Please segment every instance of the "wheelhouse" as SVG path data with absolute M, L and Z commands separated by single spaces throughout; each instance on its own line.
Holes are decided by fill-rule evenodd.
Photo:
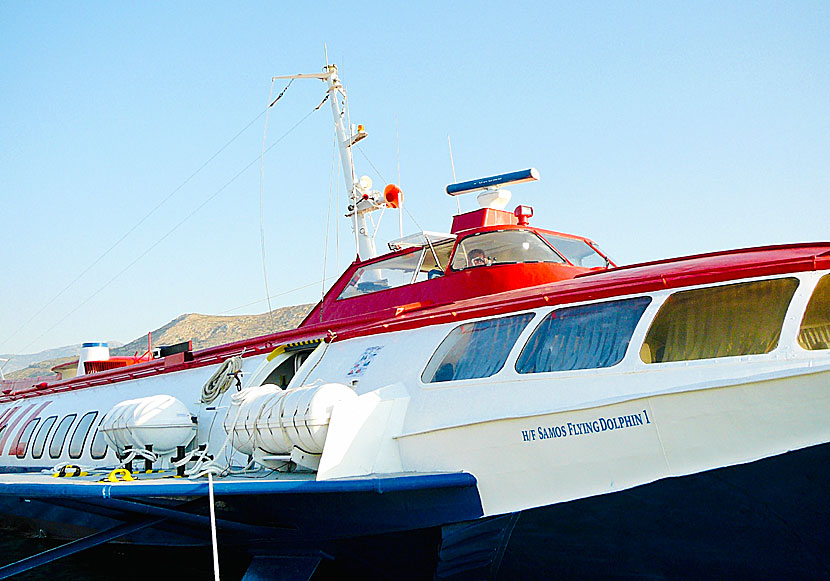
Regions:
M 353 263 L 304 321 L 302 325 L 351 320 L 371 321 L 416 309 L 568 279 L 589 271 L 607 269 L 615 265 L 589 239 L 531 227 L 527 223 L 519 224 L 516 214 L 490 208 L 486 208 L 455 216 L 451 234 L 424 232 L 391 242 L 389 253 L 373 259 Z

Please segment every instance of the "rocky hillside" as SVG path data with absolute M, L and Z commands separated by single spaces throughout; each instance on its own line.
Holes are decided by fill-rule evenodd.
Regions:
M 3 370 L 6 375 L 25 368 L 36 363 L 60 358 L 77 357 L 81 348 L 81 344 L 77 344 L 54 348 L 31 354 L 0 354 L 0 359 L 7 360 L 2 362 Z M 123 343 L 110 341 L 110 345 L 121 346 Z
M 191 339 L 195 350 L 289 329 L 295 328 L 312 308 L 314 304 L 305 304 L 274 309 L 270 314 L 231 316 L 218 316 L 195 314 L 184 314 L 152 332 L 153 347 L 176 344 Z M 62 357 L 50 358 L 34 363 L 23 369 L 5 374 L 8 379 L 16 379 L 49 375 L 51 367 L 72 359 L 72 357 Z M 147 349 L 147 336 L 142 336 L 127 344 L 111 350 L 111 355 L 124 355 L 143 354 Z
M 268 314 L 233 316 L 218 316 L 195 314 L 184 314 L 158 329 L 152 332 L 152 342 L 154 347 L 178 343 L 192 339 L 194 350 L 210 347 L 248 338 L 285 330 L 295 328 L 312 308 L 312 303 L 276 309 L 272 311 L 270 320 Z M 143 336 L 117 349 L 112 350 L 112 355 L 132 355 L 146 352 L 148 343 L 147 337 Z

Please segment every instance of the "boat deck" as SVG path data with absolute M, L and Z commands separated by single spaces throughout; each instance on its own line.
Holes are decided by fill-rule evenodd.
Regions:
M 92 530 L 106 529 L 116 523 L 132 522 L 136 519 L 161 519 L 163 527 L 187 525 L 186 534 L 202 535 L 211 528 L 212 518 L 220 535 L 231 541 L 247 538 L 266 538 L 295 539 L 310 537 L 339 538 L 425 528 L 481 517 L 483 513 L 475 477 L 467 473 L 400 473 L 317 481 L 313 473 L 272 473 L 197 479 L 170 477 L 167 473 L 136 474 L 134 481 L 109 481 L 110 471 L 96 471 L 84 476 L 55 477 L 50 473 L 0 474 L 0 512 L 13 515 L 56 510 L 66 513 L 57 521 L 78 523 Z M 209 517 L 211 486 L 216 516 Z

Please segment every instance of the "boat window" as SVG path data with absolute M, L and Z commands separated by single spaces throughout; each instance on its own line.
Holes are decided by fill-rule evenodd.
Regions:
M 9 450 L 9 455 L 14 454 L 19 458 L 24 458 L 28 448 L 28 444 L 32 434 L 40 421 L 40 418 L 34 418 L 27 423 L 16 442 L 15 451 Z
M 598 253 L 588 244 L 583 240 L 545 233 L 540 233 L 549 243 L 573 265 L 588 268 L 605 267 L 609 264 L 604 257 Z
M 425 253 L 424 258 L 416 278 L 417 282 L 443 276 L 449 261 L 449 257 L 454 244 L 454 240 L 447 240 L 424 248 Z
M 564 263 L 564 259 L 553 250 L 534 232 L 523 230 L 504 230 L 475 234 L 467 237 L 460 241 L 456 249 L 452 264 L 452 270 L 460 270 L 473 267 L 500 264 L 527 263 L 541 262 Z
M 32 454 L 33 458 L 40 459 L 43 455 L 46 441 L 51 430 L 57 419 L 57 416 L 50 416 L 42 424 L 35 437 L 32 448 Z
M 104 418 L 102 418 L 97 427 L 91 443 L 90 454 L 92 458 L 98 460 L 103 459 L 106 455 L 108 447 L 104 433 L 101 427 Z
M 683 291 L 672 294 L 661 307 L 650 327 L 640 352 L 641 359 L 646 363 L 670 362 L 768 353 L 777 346 L 786 310 L 798 285 L 796 278 L 783 278 Z
M 397 256 L 361 267 L 355 273 L 339 296 L 338 300 L 372 293 L 413 283 L 418 272 L 424 250 L 422 249 L 402 256 Z
M 534 373 L 610 367 L 620 362 L 624 356 L 633 332 L 645 309 L 651 301 L 650 296 L 564 308 L 551 312 L 532 334 L 517 360 L 516 369 L 519 373 Z
M 534 315 L 530 313 L 463 324 L 453 329 L 436 350 L 422 374 L 422 380 L 427 383 L 488 377 L 500 371 L 519 335 Z
M 72 414 L 63 418 L 56 429 L 50 443 L 49 450 L 50 457 L 54 459 L 59 458 L 62 452 L 66 437 L 71 426 L 77 416 L 76 414 Z
M 96 410 L 83 415 L 74 432 L 70 441 L 69 450 L 69 456 L 73 459 L 77 459 L 81 457 L 84 445 L 92 424 L 99 413 Z
M 830 275 L 825 275 L 819 282 L 809 302 L 800 326 L 798 341 L 802 348 L 809 350 L 817 350 L 830 349 Z

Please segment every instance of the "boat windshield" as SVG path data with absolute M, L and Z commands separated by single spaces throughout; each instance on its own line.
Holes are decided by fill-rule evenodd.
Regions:
M 598 253 L 588 244 L 583 240 L 545 233 L 541 234 L 548 242 L 552 246 L 572 264 L 576 266 L 588 268 L 605 267 L 609 264 L 605 257 Z
M 460 270 L 468 268 L 498 264 L 533 263 L 543 262 L 562 263 L 566 261 L 536 234 L 525 230 L 504 230 L 479 233 L 467 237 L 459 242 L 451 265 L 453 270 Z
M 350 298 L 406 285 L 442 276 L 444 272 L 454 240 L 449 240 L 421 248 L 416 251 L 382 260 L 361 267 L 356 271 L 347 285 L 339 295 L 337 300 Z

